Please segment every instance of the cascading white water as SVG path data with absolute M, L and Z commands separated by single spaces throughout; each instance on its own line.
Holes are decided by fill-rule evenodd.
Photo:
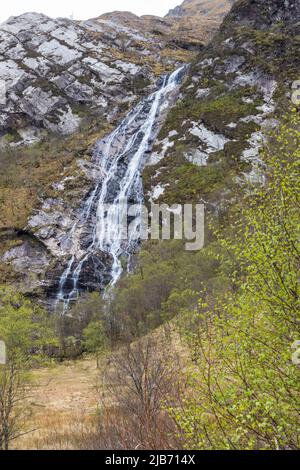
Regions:
M 124 240 L 119 233 L 122 221 L 127 217 L 125 201 L 130 200 L 139 207 L 143 200 L 143 190 L 141 180 L 141 171 L 145 155 L 149 151 L 151 140 L 156 130 L 158 118 L 168 96 L 176 87 L 185 67 L 181 67 L 164 80 L 160 89 L 141 102 L 132 110 L 115 130 L 104 140 L 100 140 L 96 146 L 94 157 L 96 169 L 102 176 L 90 195 L 84 204 L 78 219 L 74 224 L 68 236 L 71 257 L 65 270 L 60 278 L 57 302 L 63 302 L 65 312 L 68 308 L 70 303 L 79 296 L 79 281 L 83 267 L 93 253 L 103 252 L 108 254 L 112 260 L 110 285 L 115 285 L 122 273 L 121 255 L 129 257 L 131 248 L 134 242 L 132 238 Z M 92 236 L 87 248 L 83 250 L 77 234 L 78 230 L 87 225 L 92 228 Z M 137 230 L 142 211 L 138 209 L 135 218 Z

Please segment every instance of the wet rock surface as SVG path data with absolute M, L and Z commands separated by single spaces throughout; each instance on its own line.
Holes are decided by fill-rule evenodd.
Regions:
M 75 300 L 80 292 L 86 290 L 102 290 L 112 279 L 111 268 L 114 260 L 105 246 L 101 249 L 95 241 L 101 234 L 94 231 L 99 223 L 98 205 L 103 193 L 103 184 L 106 184 L 104 204 L 112 204 L 128 181 L 130 185 L 126 194 L 129 204 L 139 202 L 143 196 L 141 173 L 142 168 L 150 157 L 152 144 L 171 106 L 175 102 L 178 91 L 177 81 L 173 82 L 165 92 L 156 101 L 156 94 L 151 95 L 140 102 L 120 124 L 119 130 L 99 140 L 91 153 L 90 159 L 77 159 L 78 175 L 66 177 L 52 185 L 57 197 L 40 198 L 40 206 L 33 211 L 26 228 L 28 233 L 34 242 L 30 247 L 26 241 L 21 245 L 6 252 L 2 261 L 10 264 L 17 273 L 27 276 L 27 267 L 37 274 L 33 283 L 26 284 L 27 291 L 32 293 L 38 288 L 42 289 L 50 306 L 55 304 L 59 290 L 63 288 L 64 295 L 70 295 L 70 301 Z M 138 157 L 136 171 L 130 177 L 128 173 L 132 159 Z M 158 91 L 166 85 L 166 79 L 158 81 Z M 183 79 L 184 70 L 177 77 L 178 82 Z M 72 294 L 75 279 L 76 288 Z M 61 278 L 66 273 L 64 282 Z M 127 246 L 124 241 L 124 251 Z M 109 172 L 112 176 L 107 178 Z

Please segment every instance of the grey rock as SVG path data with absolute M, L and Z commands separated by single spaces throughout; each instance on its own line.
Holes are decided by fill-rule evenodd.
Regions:
M 0 101 L 0 136 L 13 129 L 18 131 L 24 127 L 32 126 L 52 132 L 67 135 L 77 131 L 84 116 L 78 113 L 79 106 L 86 106 L 89 111 L 110 119 L 120 112 L 121 106 L 137 99 L 135 83 L 142 77 L 152 82 L 150 86 L 154 86 L 154 75 L 150 68 L 146 70 L 137 63 L 121 60 L 125 40 L 130 41 L 130 49 L 138 56 L 139 47 L 138 40 L 148 44 L 154 50 L 145 52 L 152 54 L 160 47 L 145 36 L 115 22 L 100 19 L 80 22 L 62 18 L 51 19 L 42 14 L 27 13 L 17 17 L 12 17 L 0 25 L 0 75 L 6 94 L 4 102 Z M 21 111 L 23 115 L 22 125 L 11 118 Z M 147 94 L 147 90 L 141 89 L 137 93 Z

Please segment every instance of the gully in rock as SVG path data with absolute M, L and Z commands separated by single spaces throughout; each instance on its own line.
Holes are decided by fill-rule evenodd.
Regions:
M 125 200 L 137 205 L 142 204 L 143 198 L 143 190 L 141 178 L 141 171 L 153 139 L 159 128 L 159 120 L 171 94 L 176 90 L 186 68 L 184 66 L 164 78 L 160 89 L 138 104 L 106 139 L 98 141 L 94 154 L 94 163 L 98 173 L 102 175 L 84 204 L 78 219 L 73 226 L 68 236 L 68 242 L 71 256 L 67 266 L 59 281 L 59 291 L 57 297 L 57 304 L 63 303 L 64 312 L 66 312 L 71 302 L 77 299 L 80 291 L 83 287 L 81 279 L 83 272 L 86 268 L 99 271 L 95 274 L 99 280 L 99 288 L 104 288 L 103 273 L 106 262 L 110 262 L 109 271 L 110 286 L 115 285 L 122 273 L 121 256 L 128 260 L 137 241 L 132 239 L 124 240 L 119 235 L 122 220 L 126 217 L 125 208 L 121 203 Z M 135 221 L 142 215 L 137 213 Z M 109 210 L 105 207 L 109 203 Z M 95 257 L 99 260 L 95 264 Z

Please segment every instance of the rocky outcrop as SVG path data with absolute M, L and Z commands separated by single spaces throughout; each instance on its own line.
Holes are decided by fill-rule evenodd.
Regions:
M 157 81 L 156 68 L 160 66 L 161 70 L 175 68 L 178 59 L 162 52 L 163 47 L 150 32 L 127 27 L 115 21 L 103 18 L 81 22 L 64 19 L 51 19 L 42 14 L 28 13 L 17 17 L 11 18 L 0 26 L 0 76 L 1 80 L 0 121 L 0 133 L 2 144 L 20 145 L 29 141 L 23 136 L 29 132 L 34 140 L 38 140 L 38 135 L 41 130 L 67 135 L 76 132 L 84 118 L 94 112 L 107 121 L 128 107 L 140 97 L 147 94 Z
M 229 29 L 234 22 L 236 26 L 248 26 L 257 29 L 266 29 L 283 22 L 282 27 L 287 28 L 289 24 L 293 24 L 296 26 L 299 21 L 300 13 L 300 5 L 298 0 L 267 0 L 262 2 L 262 0 L 251 0 L 253 1 L 236 0 L 230 14 L 223 24 L 221 29 L 229 31 Z
M 173 9 L 169 10 L 168 14 L 165 16 L 170 17 L 179 16 L 183 16 L 184 14 L 185 13 L 183 8 L 181 7 L 183 6 L 178 6 Z

